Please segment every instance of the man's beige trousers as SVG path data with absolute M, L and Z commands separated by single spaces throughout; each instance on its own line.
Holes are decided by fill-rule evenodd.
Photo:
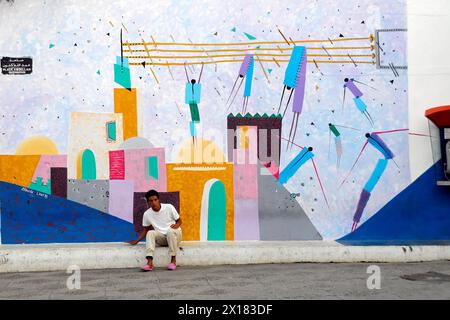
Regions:
M 167 235 L 161 233 L 154 230 L 148 231 L 146 237 L 146 256 L 151 256 L 153 258 L 156 244 L 160 246 L 169 246 L 169 256 L 176 256 L 179 245 L 181 241 L 182 235 L 181 228 L 175 229 L 169 228 Z

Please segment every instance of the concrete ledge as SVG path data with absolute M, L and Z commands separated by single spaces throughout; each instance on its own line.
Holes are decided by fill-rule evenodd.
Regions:
M 179 266 L 197 266 L 239 264 L 288 263 L 351 263 L 364 262 L 385 263 L 414 262 L 445 260 L 450 260 L 450 246 L 347 246 L 331 241 L 272 241 L 268 242 L 258 241 L 231 241 L 229 242 L 182 242 L 182 250 L 178 253 L 177 261 Z M 0 245 L 0 272 L 65 271 L 71 265 L 76 265 L 83 269 L 134 268 L 141 266 L 145 261 L 145 242 L 133 247 L 123 243 L 84 243 L 82 244 L 49 244 L 27 245 Z M 168 249 L 158 247 L 155 253 L 154 262 L 156 267 L 164 267 L 169 263 Z

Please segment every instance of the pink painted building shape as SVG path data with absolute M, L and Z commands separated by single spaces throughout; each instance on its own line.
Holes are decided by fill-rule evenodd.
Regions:
M 47 185 L 47 183 L 50 179 L 51 172 L 51 168 L 58 167 L 67 168 L 67 155 L 42 155 L 33 175 L 32 182 L 36 182 L 36 180 L 41 176 L 43 185 Z
M 110 180 L 125 180 L 134 182 L 133 188 L 134 192 L 145 192 L 151 189 L 154 189 L 161 192 L 167 192 L 167 180 L 165 156 L 164 148 L 146 148 L 144 149 L 128 149 L 124 150 L 110 151 L 109 157 L 110 159 Z

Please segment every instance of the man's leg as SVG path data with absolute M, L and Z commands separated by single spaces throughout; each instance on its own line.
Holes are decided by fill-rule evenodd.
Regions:
M 147 232 L 146 237 L 146 258 L 148 263 L 147 264 L 151 267 L 153 267 L 153 257 L 155 249 L 156 233 L 156 231 L 155 230 L 151 230 Z
M 161 245 L 167 245 L 167 243 L 165 240 L 165 236 L 155 230 L 149 230 L 146 236 L 146 252 L 147 264 L 151 267 L 153 267 L 153 258 L 156 245 L 156 244 Z
M 181 229 L 180 228 L 176 229 L 169 228 L 169 230 L 167 234 L 167 240 L 169 248 L 169 254 L 171 257 L 171 263 L 177 264 L 176 263 L 176 256 L 179 245 L 181 241 L 182 235 Z

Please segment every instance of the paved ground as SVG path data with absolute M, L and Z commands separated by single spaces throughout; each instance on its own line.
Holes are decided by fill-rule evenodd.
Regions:
M 378 264 L 381 272 L 381 289 L 372 291 L 367 288 L 367 280 L 370 275 L 367 271 L 368 264 L 299 264 L 271 265 L 220 266 L 208 267 L 181 267 L 174 272 L 161 269 L 146 273 L 133 269 L 91 270 L 81 270 L 80 277 L 81 289 L 69 290 L 66 283 L 70 274 L 63 272 L 15 273 L 0 274 L 0 299 L 202 299 L 229 299 L 233 300 L 246 299 L 450 299 L 450 261 L 444 262 L 400 264 Z

